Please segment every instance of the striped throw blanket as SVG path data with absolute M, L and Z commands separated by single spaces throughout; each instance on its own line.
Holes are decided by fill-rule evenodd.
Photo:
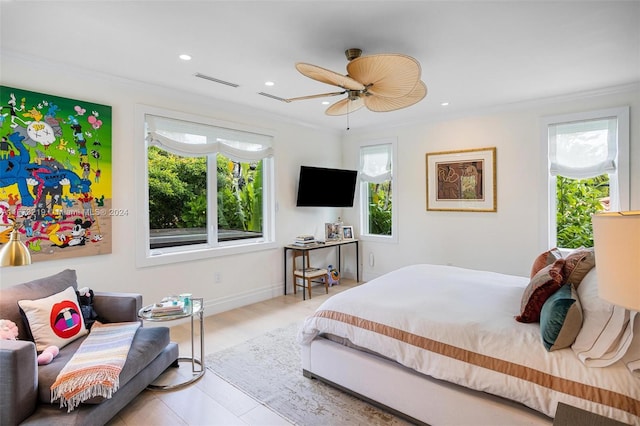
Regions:
M 60 399 L 60 407 L 68 406 L 68 413 L 85 401 L 94 397 L 111 398 L 113 394 L 119 387 L 119 375 L 125 363 L 132 341 L 137 330 L 140 326 L 140 322 L 133 322 L 106 324 L 96 322 L 93 326 L 89 335 L 59 374 L 51 389 L 52 401 Z

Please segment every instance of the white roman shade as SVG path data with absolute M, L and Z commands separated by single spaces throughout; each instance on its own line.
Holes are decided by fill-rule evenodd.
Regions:
M 549 148 L 550 174 L 554 176 L 559 175 L 570 178 L 577 179 L 592 178 L 606 173 L 610 174 L 616 172 L 618 121 L 616 117 L 574 122 L 553 124 L 548 125 L 549 137 Z
M 391 164 L 392 164 L 392 144 L 382 144 L 380 145 L 365 146 L 361 148 L 360 167 L 360 180 L 364 182 L 376 183 L 380 183 L 391 180 L 392 176 Z
M 211 154 L 220 153 L 235 161 L 242 162 L 252 162 L 273 156 L 272 136 L 219 127 L 206 124 L 185 121 L 152 115 L 146 115 L 147 131 L 147 141 L 150 146 L 156 146 L 178 155 L 195 157 Z

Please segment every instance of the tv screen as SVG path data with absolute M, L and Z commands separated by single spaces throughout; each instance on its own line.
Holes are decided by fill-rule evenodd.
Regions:
M 297 202 L 297 207 L 353 207 L 357 175 L 357 171 L 353 170 L 336 169 L 305 166 L 301 166 L 298 185 Z

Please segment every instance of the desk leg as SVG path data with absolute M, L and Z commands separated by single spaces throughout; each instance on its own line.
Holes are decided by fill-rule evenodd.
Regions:
M 306 272 L 306 256 L 304 251 L 302 257 L 303 262 L 302 263 L 303 267 L 302 274 L 302 279 L 303 297 L 303 301 L 306 300 L 305 294 L 306 290 L 306 278 L 305 280 Z M 296 283 L 293 284 L 296 285 Z
M 338 267 L 337 269 L 339 273 L 339 276 L 342 277 L 341 258 L 341 245 L 338 245 L 337 248 L 338 248 L 337 253 L 338 251 L 338 259 L 337 263 Z
M 359 242 L 357 241 L 355 242 L 356 248 L 356 282 L 359 282 Z
M 288 294 L 287 293 L 287 249 L 285 246 L 284 251 L 284 265 L 283 269 L 284 275 L 284 295 Z

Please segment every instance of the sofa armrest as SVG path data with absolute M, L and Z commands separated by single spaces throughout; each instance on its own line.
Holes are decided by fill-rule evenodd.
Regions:
M 0 395 L 0 424 L 5 425 L 18 424 L 31 415 L 35 410 L 37 405 L 38 391 L 37 360 L 36 348 L 34 343 L 30 341 L 14 340 L 0 340 L 0 374 L 1 378 Z
M 140 320 L 137 315 L 142 306 L 142 295 L 135 293 L 98 292 L 97 292 L 94 292 L 94 297 L 93 304 L 99 320 L 109 323 L 120 322 L 131 322 Z

